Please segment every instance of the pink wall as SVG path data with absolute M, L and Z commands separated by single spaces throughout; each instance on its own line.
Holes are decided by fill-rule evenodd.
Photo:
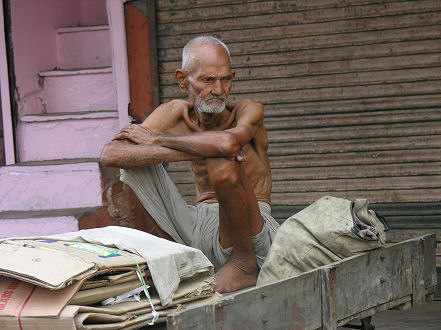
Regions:
M 56 27 L 74 26 L 88 24 L 106 24 L 105 9 L 105 0 L 31 0 L 15 0 L 11 2 L 12 24 L 12 32 L 16 80 L 19 101 L 25 102 L 25 106 L 20 103 L 19 108 L 20 114 L 35 114 L 45 112 L 39 102 L 38 97 L 33 98 L 32 95 L 37 93 L 40 89 L 38 75 L 39 71 L 45 71 L 55 69 L 57 64 L 56 33 Z M 29 99 L 26 104 L 26 97 Z
M 0 103 L 0 166 L 6 165 L 5 164 L 5 151 L 4 140 L 3 125 L 2 116 L 2 112 L 1 101 Z
M 75 218 L 70 216 L 66 217 L 62 217 L 35 219 L 36 218 L 26 219 L 2 219 L 1 224 L 0 239 L 4 238 L 15 237 L 38 236 L 43 236 L 70 232 L 78 230 L 78 222 Z
M 16 80 L 19 95 L 21 99 L 27 94 L 39 90 L 38 79 L 38 72 L 53 69 L 56 65 L 56 39 L 55 28 L 59 26 L 68 25 L 77 25 L 80 21 L 80 10 L 77 1 L 65 0 L 15 0 L 11 2 L 12 22 L 12 31 Z
M 88 25 L 107 25 L 108 23 L 106 7 L 106 0 L 80 0 L 81 4 L 81 25 L 87 26 Z

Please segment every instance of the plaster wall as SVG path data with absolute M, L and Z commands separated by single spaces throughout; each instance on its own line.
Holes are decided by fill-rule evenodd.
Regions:
M 16 219 L 1 219 L 1 226 L 0 239 L 12 237 L 39 236 L 57 234 L 74 231 L 78 231 L 78 223 L 77 219 L 71 216 L 62 216 L 64 217 L 42 218 Z
M 27 212 L 81 209 L 89 209 L 93 210 L 102 206 L 102 191 L 99 165 L 94 162 L 85 163 L 54 165 L 28 166 L 14 166 L 0 167 L 0 213 L 3 212 L 1 219 L 11 212 Z
M 2 114 L 2 110 L 1 101 L 0 103 L 0 166 L 4 166 L 5 164 L 5 147 L 4 140 L 3 125 Z
M 106 0 L 10 0 L 12 41 L 8 46 L 12 48 L 14 59 L 14 73 L 16 77 L 16 92 L 14 96 L 18 105 L 17 147 L 22 161 L 37 159 L 42 160 L 78 157 L 95 158 L 99 156 L 103 144 L 109 141 L 118 128 L 115 92 L 110 66 L 112 62 L 106 5 Z M 83 228 L 98 226 L 112 220 L 116 224 L 135 226 L 136 216 L 126 208 L 116 209 L 113 204 L 110 213 L 103 206 L 102 176 L 98 164 L 93 162 L 54 163 L 50 165 L 43 162 L 39 165 L 2 167 L 2 133 L 0 128 L 0 238 L 15 236 L 44 235 L 78 230 L 80 220 Z M 52 112 L 66 112 L 66 105 L 60 106 L 57 96 L 67 98 L 74 114 L 60 115 Z M 66 74 L 69 69 L 84 68 L 74 72 L 78 77 L 89 76 L 87 80 L 78 82 L 76 78 Z M 47 152 L 41 157 L 27 157 L 28 152 Z M 7 79 L 6 65 L 1 65 L 1 77 Z M 69 83 L 62 83 L 51 85 L 54 81 L 69 79 Z M 63 55 L 57 51 L 61 46 L 65 46 Z M 105 94 L 105 98 L 95 94 L 99 91 Z M 45 113 L 49 116 L 32 116 Z M 120 184 L 116 170 L 115 179 Z M 48 155 L 57 150 L 61 153 Z M 6 55 L 1 59 L 6 64 Z M 99 75 L 104 81 L 97 81 Z M 123 206 L 129 205 L 122 200 Z M 137 227 L 144 226 L 141 222 Z M 5 43 L 1 42 L 3 50 Z M 73 97 L 76 102 L 70 102 Z M 53 111 L 47 105 L 53 106 Z M 30 129 L 32 134 L 26 134 Z
M 56 67 L 57 63 L 56 40 L 56 33 L 55 29 L 60 26 L 73 25 L 77 25 L 80 23 L 81 11 L 79 5 L 76 1 L 66 0 L 15 0 L 11 2 L 11 9 L 12 35 L 17 92 L 17 96 L 19 100 L 24 98 L 30 94 L 40 90 L 38 73 L 41 71 L 50 70 Z M 35 107 L 27 107 L 26 109 L 32 114 L 42 113 L 42 109 Z
M 81 20 L 80 24 L 83 26 L 107 25 L 108 21 L 106 7 L 106 0 L 80 0 L 81 16 Z
M 89 24 L 106 24 L 105 0 L 82 0 L 78 1 L 66 0 L 13 0 L 11 4 L 12 35 L 17 92 L 16 96 L 19 102 L 19 115 L 44 113 L 44 109 L 37 95 L 41 89 L 38 72 L 51 70 L 57 68 L 56 27 L 75 26 Z

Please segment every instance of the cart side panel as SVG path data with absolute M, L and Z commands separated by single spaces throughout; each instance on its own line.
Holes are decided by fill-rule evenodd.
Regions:
M 226 296 L 218 300 L 171 314 L 168 318 L 168 329 L 280 329 L 284 328 L 311 329 L 320 328 L 333 329 L 348 322 L 352 319 L 370 316 L 380 311 L 410 302 L 414 305 L 422 303 L 426 294 L 435 288 L 436 282 L 435 253 L 434 245 L 436 241 L 434 234 L 399 242 L 382 248 L 358 255 L 330 264 L 295 277 L 264 286 L 252 288 Z
M 256 288 L 256 290 L 250 290 L 234 296 L 231 300 L 227 299 L 217 303 L 215 312 L 217 328 L 230 329 L 243 328 L 243 325 L 250 329 L 279 329 L 283 328 L 298 329 L 313 329 L 321 326 L 321 280 L 319 271 L 313 271 L 294 278 L 268 285 Z
M 331 329 L 336 329 L 337 320 L 336 309 L 336 268 L 332 266 L 327 267 L 322 267 L 320 271 L 321 275 L 322 293 L 322 328 L 326 330 Z
M 436 256 L 436 251 L 437 243 L 436 236 L 433 234 L 427 235 L 421 238 L 423 242 L 424 246 L 424 273 L 425 289 L 432 289 L 431 292 L 435 291 L 437 284 Z
M 211 302 L 200 306 L 191 308 L 178 312 L 168 315 L 167 320 L 167 330 L 173 330 L 177 329 L 200 330 L 215 329 L 214 303 Z
M 341 261 L 333 264 L 336 269 L 336 284 L 337 288 L 336 305 L 336 312 L 338 320 L 344 319 L 375 306 L 387 303 L 412 294 L 412 279 L 411 244 L 396 244 L 387 247 Z
M 412 300 L 412 306 L 418 306 L 424 304 L 426 300 L 426 296 L 432 297 L 435 290 L 437 281 L 436 274 L 436 240 L 435 235 L 426 235 L 422 237 L 411 240 L 412 246 L 413 287 Z
M 245 290 L 238 293 L 229 295 L 207 306 L 186 310 L 170 315 L 168 319 L 168 329 L 279 329 L 283 328 L 302 329 L 313 329 L 321 327 L 322 322 L 321 307 L 321 280 L 319 270 L 303 274 L 300 276 L 260 287 Z M 209 309 L 214 307 L 214 311 Z M 205 312 L 209 315 L 204 316 Z
M 425 300 L 425 285 L 424 262 L 424 244 L 422 240 L 418 238 L 411 241 L 411 249 L 412 257 L 411 255 L 412 269 L 412 306 L 419 306 L 423 304 Z

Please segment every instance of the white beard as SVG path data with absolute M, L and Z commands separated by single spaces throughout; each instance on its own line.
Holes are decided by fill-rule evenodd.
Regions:
M 199 113 L 210 113 L 215 114 L 220 113 L 225 109 L 228 99 L 227 97 L 223 96 L 215 97 L 217 96 L 210 96 L 206 98 L 208 99 L 203 99 L 198 95 L 196 93 L 195 102 L 195 107 Z M 206 103 L 210 100 L 217 100 L 214 102 L 210 102 L 211 104 Z

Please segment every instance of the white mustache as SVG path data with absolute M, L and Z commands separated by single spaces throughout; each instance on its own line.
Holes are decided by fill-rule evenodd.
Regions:
M 224 102 L 225 102 L 227 98 L 224 96 L 215 97 L 217 96 L 210 96 L 212 97 L 208 97 L 203 101 L 216 100 L 220 100 Z

